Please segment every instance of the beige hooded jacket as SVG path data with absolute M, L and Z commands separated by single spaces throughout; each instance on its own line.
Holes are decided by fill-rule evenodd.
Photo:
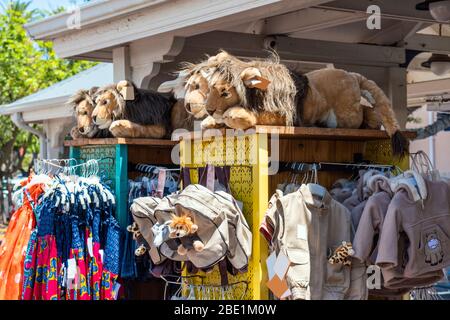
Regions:
M 279 198 L 276 202 L 276 209 L 273 213 L 276 221 L 272 247 L 278 252 L 282 251 L 289 257 L 291 264 L 287 274 L 287 280 L 291 290 L 293 299 L 310 299 L 314 300 L 331 299 L 343 299 L 350 284 L 350 267 L 339 264 L 332 264 L 328 263 L 328 257 L 342 242 L 351 240 L 351 227 L 350 214 L 344 206 L 331 198 L 330 194 L 326 190 L 323 199 L 317 199 L 310 191 L 308 185 L 302 185 L 298 191 Z
M 391 182 L 391 188 L 395 194 L 389 206 L 384 222 L 379 243 L 379 248 L 376 263 L 383 268 L 383 275 L 387 281 L 393 283 L 389 287 L 395 288 L 399 286 L 392 274 L 385 274 L 384 270 L 394 270 L 391 268 L 403 268 L 403 277 L 418 280 L 422 286 L 436 282 L 443 275 L 442 269 L 450 264 L 450 187 L 443 181 L 432 182 L 424 179 L 417 172 L 408 171 L 403 174 L 402 179 L 396 179 Z M 402 245 L 392 245 L 404 236 L 406 242 Z M 400 278 L 400 287 L 404 280 Z M 403 261 L 398 257 L 404 257 Z

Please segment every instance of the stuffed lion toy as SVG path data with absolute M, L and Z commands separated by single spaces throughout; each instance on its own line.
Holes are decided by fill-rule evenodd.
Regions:
M 98 87 L 94 87 L 88 90 L 79 90 L 71 97 L 67 103 L 74 111 L 76 119 L 77 125 L 71 129 L 70 135 L 73 139 L 88 138 L 106 138 L 111 136 L 109 130 L 103 130 L 99 129 L 92 119 L 92 115 L 95 105 L 95 95 L 98 90 Z
M 317 126 L 332 128 L 363 128 L 378 129 L 383 125 L 392 140 L 393 154 L 404 155 L 408 150 L 408 140 L 400 133 L 400 128 L 389 100 L 380 88 L 372 81 L 359 74 L 337 69 L 321 69 L 303 75 L 290 70 L 279 62 L 279 58 L 274 54 L 270 60 L 245 62 L 225 52 L 220 53 L 197 65 L 191 66 L 190 73 L 194 80 L 188 78 L 186 83 L 194 82 L 195 86 L 186 86 L 185 104 L 188 109 L 205 109 L 209 116 L 202 122 L 202 129 L 212 128 L 222 124 L 234 129 L 247 129 L 256 125 Z M 205 117 L 198 110 L 194 116 L 198 119 Z M 206 82 L 208 87 L 200 84 Z
M 163 138 L 170 132 L 170 114 L 173 106 L 176 102 L 174 99 L 150 90 L 141 89 L 137 88 L 134 84 L 128 81 L 121 81 L 116 85 L 111 85 L 100 89 L 95 101 L 96 105 L 92 115 L 93 121 L 97 124 L 100 129 L 108 129 L 114 137 L 133 138 Z
M 179 239 L 180 243 L 176 252 L 180 255 L 186 255 L 188 250 L 193 248 L 197 252 L 201 252 L 204 248 L 204 244 L 196 234 L 198 227 L 192 220 L 190 216 L 184 215 L 180 216 L 174 215 L 173 214 L 172 219 L 170 226 L 171 231 L 169 235 L 170 239 Z

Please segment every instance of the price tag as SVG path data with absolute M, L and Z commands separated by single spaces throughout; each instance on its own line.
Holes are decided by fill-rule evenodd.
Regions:
M 76 278 L 75 277 L 77 269 L 76 264 L 76 260 L 73 258 L 68 260 L 67 278 L 72 280 Z
M 166 170 L 162 169 L 159 169 L 158 181 L 157 188 L 157 195 L 159 198 L 163 198 L 165 185 L 166 183 Z
M 134 89 L 131 85 L 131 87 L 124 87 L 120 92 L 120 93 L 126 101 L 135 100 Z
M 93 238 L 91 237 L 90 236 L 87 240 L 87 244 L 88 250 L 90 257 L 91 257 L 95 256 L 93 254 Z
M 306 225 L 297 224 L 297 239 L 306 240 L 308 240 L 307 233 L 307 229 Z

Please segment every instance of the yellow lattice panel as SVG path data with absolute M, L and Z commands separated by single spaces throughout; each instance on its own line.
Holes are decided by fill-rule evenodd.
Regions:
M 243 285 L 236 285 L 231 290 L 233 294 L 224 297 L 237 299 L 241 298 L 251 300 L 267 298 L 267 288 L 260 285 L 263 278 L 260 261 L 266 254 L 266 247 L 263 251 L 260 246 L 261 238 L 259 232 L 259 226 L 267 206 L 268 192 L 268 184 L 267 169 L 267 135 L 259 134 L 234 137 L 219 137 L 204 141 L 182 141 L 180 146 L 181 166 L 193 168 L 204 167 L 208 164 L 219 166 L 231 166 L 230 175 L 230 187 L 232 195 L 239 201 L 243 202 L 243 213 L 252 231 L 253 238 L 252 253 L 247 272 L 236 276 L 228 275 L 229 283 L 247 282 L 247 286 Z M 203 285 L 220 285 L 220 275 L 217 265 L 211 273 L 199 273 L 204 276 Z M 191 182 L 196 183 L 199 177 L 196 170 L 191 170 Z M 215 299 L 222 299 L 220 294 L 212 294 L 206 298 Z M 202 292 L 196 292 L 197 298 L 201 298 Z M 193 283 L 200 284 L 198 281 Z
M 364 156 L 367 161 L 368 159 L 371 163 L 384 164 L 391 164 L 396 166 L 403 170 L 409 170 L 409 158 L 405 157 L 402 159 L 395 159 L 392 154 L 391 141 L 389 140 L 379 140 L 377 141 L 370 141 L 366 143 L 365 152 Z

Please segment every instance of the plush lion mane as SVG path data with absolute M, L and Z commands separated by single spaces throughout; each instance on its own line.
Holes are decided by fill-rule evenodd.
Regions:
M 296 86 L 305 87 L 305 84 L 300 83 L 303 78 L 299 75 L 294 80 L 290 70 L 284 65 L 280 63 L 280 59 L 276 52 L 272 51 L 270 57 L 263 61 L 257 60 L 246 62 L 230 55 L 230 59 L 226 59 L 218 62 L 214 72 L 210 77 L 210 84 L 213 85 L 219 80 L 223 80 L 232 84 L 235 88 L 240 100 L 242 107 L 257 112 L 265 111 L 278 114 L 285 117 L 286 121 L 286 125 L 293 125 L 296 118 L 296 113 L 297 107 L 296 102 L 302 93 Z M 250 67 L 254 67 L 260 70 L 262 77 L 268 79 L 270 82 L 268 89 L 264 91 L 253 88 L 248 88 L 239 76 L 245 69 Z M 227 54 L 224 50 L 220 52 Z
M 192 220 L 189 216 L 185 215 L 180 216 L 174 215 L 172 215 L 172 221 L 170 225 L 171 228 L 175 228 L 177 225 L 181 225 L 182 226 L 186 229 L 188 235 L 192 233 L 192 227 L 194 224 Z
M 94 109 L 95 107 L 95 99 L 96 95 L 100 92 L 98 87 L 94 86 L 88 90 L 81 89 L 75 92 L 69 99 L 66 104 L 68 106 L 72 109 L 75 114 L 77 106 L 83 101 L 87 101 Z M 112 136 L 108 129 L 99 129 L 97 128 L 95 132 L 90 138 L 108 138 Z
M 302 74 L 288 68 L 284 65 L 280 63 L 280 59 L 277 53 L 273 50 L 269 50 L 270 55 L 268 59 L 261 60 L 245 61 L 227 53 L 227 52 L 221 49 L 218 54 L 196 64 L 186 62 L 181 65 L 183 71 L 188 71 L 191 75 L 201 72 L 205 72 L 208 76 L 208 82 L 210 86 L 214 86 L 214 84 L 221 80 L 229 83 L 236 89 L 242 107 L 257 112 L 265 111 L 278 114 L 286 118 L 286 125 L 301 125 L 301 119 L 303 108 L 303 103 L 308 91 L 308 78 Z M 240 75 L 242 71 L 250 67 L 254 67 L 260 70 L 262 77 L 268 79 L 270 83 L 267 91 L 247 87 L 241 79 Z M 225 59 L 217 59 L 222 54 Z
M 69 99 L 66 104 L 70 107 L 75 111 L 79 103 L 80 103 L 85 100 L 94 107 L 95 107 L 94 96 L 96 92 L 97 92 L 99 88 L 98 87 L 94 87 L 88 90 L 83 90 L 81 89 L 76 92 Z
M 142 125 L 149 125 L 158 124 L 165 125 L 168 129 L 170 126 L 170 112 L 173 105 L 176 101 L 172 95 L 166 95 L 150 90 L 138 88 L 133 82 L 132 84 L 134 92 L 134 100 L 125 100 L 116 87 L 116 85 L 111 85 L 101 88 L 98 94 L 100 94 L 106 91 L 110 91 L 116 99 L 117 105 L 117 109 L 113 111 L 113 121 L 120 120 L 127 120 Z

